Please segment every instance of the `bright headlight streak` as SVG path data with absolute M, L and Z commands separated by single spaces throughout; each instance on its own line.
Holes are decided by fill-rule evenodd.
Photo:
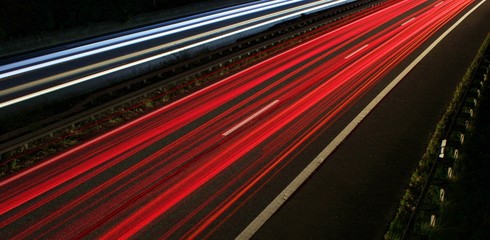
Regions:
M 296 11 L 307 9 L 323 3 L 321 2 L 315 2 L 276 12 L 244 21 L 206 32 L 180 39 L 177 41 L 167 43 L 154 47 L 115 58 L 89 66 L 83 67 L 85 68 L 96 67 L 102 65 L 109 65 L 118 62 L 127 62 L 131 61 L 131 58 L 141 56 L 163 50 L 167 48 L 186 44 L 197 39 L 203 39 L 207 37 L 219 34 L 236 29 L 242 28 L 247 25 L 257 26 L 258 23 L 272 19 L 278 19 L 283 15 Z M 48 83 L 57 79 L 64 78 L 73 74 L 80 74 L 80 68 L 45 78 L 30 82 L 7 89 L 3 90 L 0 90 L 0 96 L 23 91 L 29 88 L 33 88 L 40 85 Z
M 93 44 L 88 45 L 80 48 L 93 49 L 88 51 L 41 63 L 23 68 L 0 74 L 0 79 L 9 77 L 46 67 L 92 55 L 107 51 L 154 39 L 160 37 L 177 33 L 210 24 L 216 23 L 245 15 L 250 14 L 301 1 L 302 0 L 294 0 L 275 4 L 266 3 L 255 5 L 229 11 L 186 21 L 155 29 L 144 31 L 135 35 L 124 36 L 119 38 L 108 40 Z M 32 63 L 31 59 L 0 67 L 0 71 L 11 69 Z M 94 49 L 98 45 L 107 45 L 115 41 L 120 43 Z M 121 43 L 122 38 L 131 38 Z M 152 34 L 154 35 L 139 37 L 139 35 L 147 35 Z M 37 61 L 42 61 L 44 57 L 40 57 Z M 81 51 L 74 49 L 68 51 Z M 152 32 L 160 32 L 155 34 Z
M 17 103 L 39 96 L 62 89 L 71 86 L 96 78 L 128 68 L 154 60 L 163 57 L 198 46 L 204 44 L 237 34 L 243 32 L 272 23 L 286 19 L 305 13 L 317 10 L 335 5 L 346 2 L 350 2 L 353 0 L 338 0 L 311 8 L 290 14 L 271 20 L 260 23 L 256 25 L 244 28 L 212 38 L 167 52 L 126 64 L 81 78 L 68 82 L 29 94 L 13 99 L 0 103 L 0 108 L 1 108 Z
M 212 15 L 195 18 L 196 19 L 187 20 L 169 25 L 147 30 L 110 39 L 77 47 L 70 49 L 57 52 L 12 63 L 0 66 L 0 71 L 10 70 L 16 68 L 38 63 L 65 56 L 69 54 L 74 54 L 106 46 L 109 44 L 114 44 L 134 39 L 143 37 L 149 34 L 154 34 L 163 31 L 168 30 L 187 25 L 204 20 L 211 19 L 221 16 L 225 16 L 233 13 L 243 11 L 248 9 L 253 8 L 261 7 L 273 4 L 279 2 L 283 2 L 286 0 L 276 0 L 244 7 L 230 10 L 225 12 L 212 14 Z M 297 1 L 293 1 L 282 4 L 276 5 L 274 6 L 280 6 L 292 3 Z

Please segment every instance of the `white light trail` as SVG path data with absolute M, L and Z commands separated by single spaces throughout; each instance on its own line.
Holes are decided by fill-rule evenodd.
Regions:
M 337 0 L 335 1 L 320 1 L 305 5 L 306 7 L 302 6 L 303 9 L 298 7 L 294 8 L 295 12 L 289 14 L 256 24 L 253 26 L 246 27 L 224 34 L 211 38 L 192 44 L 146 58 L 133 62 L 122 65 L 117 67 L 93 74 L 55 86 L 19 97 L 0 103 L 0 108 L 6 107 L 29 99 L 49 93 L 99 77 L 125 69 L 141 64 L 179 52 L 221 39 L 231 36 L 257 28 L 292 18 L 304 13 L 314 12 L 315 11 L 342 4 L 347 2 L 351 2 L 353 0 Z M 314 7 L 310 7 L 313 5 L 318 5 Z M 324 4 L 317 4 L 324 2 Z M 302 9 L 298 10 L 298 8 Z
M 64 51 L 60 53 L 49 54 L 45 56 L 38 57 L 0 66 L 0 71 L 4 71 L 25 66 L 24 68 L 14 70 L 0 74 L 0 79 L 9 77 L 46 67 L 65 62 L 89 56 L 103 52 L 108 51 L 138 43 L 196 28 L 215 23 L 231 19 L 285 5 L 300 1 L 300 0 L 287 1 L 281 0 L 274 1 L 258 4 L 211 15 L 185 21 L 161 27 L 111 39 Z M 73 54 L 52 60 L 51 59 L 68 54 Z M 36 65 L 27 66 L 36 63 Z

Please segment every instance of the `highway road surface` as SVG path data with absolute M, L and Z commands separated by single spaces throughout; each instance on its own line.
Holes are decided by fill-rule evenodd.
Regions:
M 248 225 L 281 191 L 277 186 L 286 186 L 312 159 L 299 159 L 300 154 L 317 139 L 319 133 L 329 131 L 331 126 L 368 93 L 403 60 L 417 49 L 438 29 L 471 4 L 472 0 L 433 1 L 386 1 L 368 14 L 361 14 L 349 22 L 298 46 L 185 97 L 132 122 L 113 130 L 31 168 L 0 181 L 0 235 L 5 239 L 20 239 L 41 238 L 48 239 L 99 238 L 103 239 L 132 238 L 192 239 L 199 238 L 228 239 L 238 236 Z M 250 237 L 254 231 L 239 236 Z

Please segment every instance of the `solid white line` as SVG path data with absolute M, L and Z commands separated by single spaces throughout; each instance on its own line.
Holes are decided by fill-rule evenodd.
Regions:
M 412 18 L 409 20 L 401 24 L 401 26 L 403 26 L 407 24 L 415 19 L 415 18 L 416 17 Z
M 259 229 L 289 198 L 313 173 L 321 164 L 347 137 L 358 125 L 376 106 L 415 66 L 438 44 L 468 16 L 487 0 L 483 0 L 464 15 L 440 36 L 405 69 L 387 86 L 347 125 L 342 131 L 291 183 L 265 208 L 237 237 L 238 240 L 245 239 L 250 239 Z
M 352 53 L 345 57 L 345 59 L 347 59 L 354 55 L 365 48 L 368 47 L 368 44 L 367 44 L 362 47 L 358 49 Z
M 257 117 L 264 112 L 279 102 L 279 100 L 275 100 L 264 107 L 247 118 L 230 129 L 221 135 L 226 136 L 230 134 L 236 130 L 252 120 Z

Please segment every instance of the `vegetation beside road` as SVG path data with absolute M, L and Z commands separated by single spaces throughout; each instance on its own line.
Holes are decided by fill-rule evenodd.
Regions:
M 477 214 L 479 220 L 471 219 L 472 222 L 482 220 L 487 221 L 481 226 L 488 226 L 490 219 L 490 206 L 486 201 L 486 206 L 480 205 L 474 206 L 475 200 L 464 196 L 468 193 L 463 190 L 467 187 L 474 193 L 484 189 L 478 185 L 488 184 L 477 176 L 487 175 L 490 171 L 488 163 L 479 165 L 479 158 L 489 160 L 490 155 L 488 126 L 482 128 L 482 123 L 488 123 L 488 110 L 483 109 L 475 112 L 487 112 L 481 115 L 478 121 L 480 126 L 476 127 L 472 120 L 461 120 L 461 115 L 469 115 L 473 118 L 473 108 L 464 107 L 464 104 L 468 104 L 467 93 L 476 78 L 483 78 L 477 82 L 488 78 L 490 33 L 489 33 L 462 80 L 457 86 L 452 99 L 444 115 L 437 125 L 426 150 L 411 178 L 408 186 L 401 200 L 396 214 L 389 227 L 388 231 L 385 235 L 385 239 L 395 239 L 426 238 L 430 237 L 437 239 L 442 236 L 446 239 L 456 239 L 465 238 L 471 235 L 452 235 L 468 232 L 470 225 L 464 224 L 455 227 L 459 222 L 454 220 L 462 217 L 470 220 L 472 212 L 462 213 L 463 205 L 474 204 L 468 209 L 486 212 L 486 215 Z M 445 156 L 440 157 L 441 147 L 441 140 L 446 139 L 457 147 L 446 146 Z M 490 198 L 489 187 L 480 194 Z M 459 120 L 460 129 L 454 131 L 453 126 L 458 125 Z M 468 103 L 477 106 L 477 102 L 471 101 Z M 480 96 L 481 92 L 475 91 L 475 95 Z M 468 140 L 471 135 L 477 136 L 472 139 Z M 478 186 L 473 188 L 469 186 Z
M 444 210 L 441 215 L 441 223 L 431 232 L 430 239 L 487 239 L 490 235 L 490 148 L 490 107 L 490 100 L 487 94 L 482 101 L 480 110 L 478 120 L 475 126 L 475 131 L 472 137 L 465 155 L 465 160 L 461 161 L 460 166 L 461 172 L 458 180 L 448 189 L 447 194 L 450 199 L 444 207 Z

